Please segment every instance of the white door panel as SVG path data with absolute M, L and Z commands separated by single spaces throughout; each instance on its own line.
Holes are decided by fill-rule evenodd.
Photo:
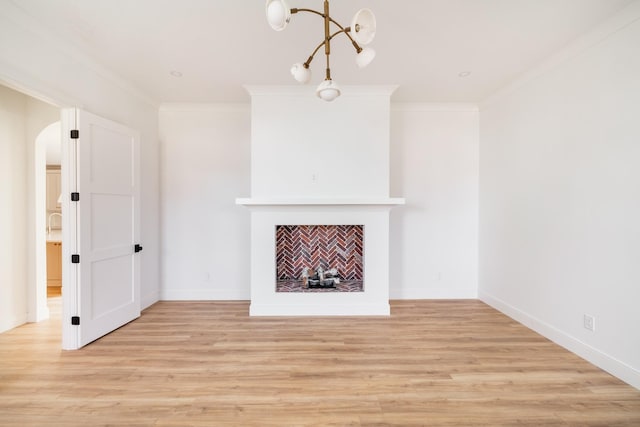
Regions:
M 129 256 L 118 256 L 111 258 L 106 258 L 92 263 L 91 278 L 93 291 L 91 297 L 91 311 L 93 320 L 101 319 L 105 316 L 110 316 L 134 302 L 135 295 L 131 290 L 130 283 L 134 268 Z
M 91 212 L 90 225 L 92 250 L 102 250 L 125 247 L 131 250 L 131 240 L 135 230 L 133 219 L 131 213 L 135 207 L 134 197 L 130 195 L 104 194 L 97 194 L 93 193 L 89 202 L 91 205 L 90 214 Z M 109 212 L 109 216 L 104 214 Z
M 87 126 L 90 133 L 91 145 L 84 147 L 87 151 L 81 151 L 89 161 L 90 167 L 85 177 L 92 186 L 98 191 L 104 191 L 110 189 L 120 190 L 135 187 L 135 178 L 134 155 L 136 141 L 134 136 L 130 134 L 126 128 L 118 130 L 109 129 L 105 123 L 91 123 Z
M 75 314 L 65 308 L 66 315 L 79 317 L 79 324 L 71 326 L 70 334 L 76 341 L 75 349 L 81 347 L 140 316 L 140 255 L 133 250 L 139 239 L 140 221 L 139 136 L 137 132 L 119 124 L 80 110 L 74 110 L 67 115 L 75 117 L 79 138 L 69 141 L 76 148 L 68 150 L 75 155 L 76 169 L 75 185 L 81 199 L 77 202 L 70 202 L 71 217 L 75 211 L 75 229 L 77 236 L 70 246 L 70 254 L 80 254 L 80 263 L 67 265 L 71 269 L 78 269 L 68 277 L 76 277 L 75 285 L 71 280 L 69 292 L 76 294 L 65 297 L 65 302 L 76 303 Z M 74 180 L 70 177 L 71 189 Z M 66 348 L 74 347 L 68 344 Z

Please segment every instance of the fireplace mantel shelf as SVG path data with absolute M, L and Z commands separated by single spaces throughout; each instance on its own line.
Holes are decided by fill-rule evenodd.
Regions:
M 370 205 L 405 205 L 405 198 L 236 198 L 236 204 L 247 206 L 321 206 Z

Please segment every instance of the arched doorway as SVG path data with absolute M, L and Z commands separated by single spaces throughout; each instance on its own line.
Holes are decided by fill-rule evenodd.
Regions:
M 31 302 L 35 308 L 36 321 L 49 318 L 51 313 L 48 304 L 48 286 L 56 280 L 62 285 L 60 273 L 57 279 L 50 277 L 56 269 L 53 265 L 60 264 L 60 259 L 62 240 L 61 228 L 62 224 L 60 209 L 59 210 L 61 159 L 61 125 L 60 120 L 50 124 L 40 131 L 35 141 L 35 149 L 34 180 L 35 186 L 34 197 L 36 238 L 35 243 L 35 290 L 32 294 L 36 300 Z M 60 306 L 56 312 L 60 314 Z M 60 272 L 60 267 L 56 270 Z

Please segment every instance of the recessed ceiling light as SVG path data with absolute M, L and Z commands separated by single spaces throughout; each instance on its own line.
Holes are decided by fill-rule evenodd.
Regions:
M 175 77 L 182 77 L 182 72 L 174 70 L 170 72 L 171 75 Z
M 463 71 L 458 74 L 459 77 L 467 77 L 472 73 L 469 71 Z

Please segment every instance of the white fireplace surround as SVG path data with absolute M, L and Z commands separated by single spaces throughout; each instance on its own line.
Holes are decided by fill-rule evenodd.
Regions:
M 247 86 L 252 98 L 251 175 L 251 197 L 236 199 L 236 203 L 251 209 L 251 315 L 267 316 L 332 315 L 389 315 L 389 211 L 394 206 L 404 204 L 404 199 L 389 197 L 390 97 L 396 86 L 377 86 L 343 87 L 343 96 L 331 103 L 324 102 L 311 95 L 306 87 Z M 277 225 L 362 225 L 364 237 L 363 292 L 276 292 L 276 229 Z
M 239 198 L 236 203 L 251 208 L 251 297 L 250 316 L 303 316 L 340 315 L 389 315 L 389 211 L 394 206 L 404 204 L 404 198 L 377 198 L 303 199 L 289 198 L 267 199 Z M 355 293 L 327 292 L 301 293 L 288 293 L 276 292 L 276 253 L 275 234 L 277 225 L 364 225 L 364 291 Z

